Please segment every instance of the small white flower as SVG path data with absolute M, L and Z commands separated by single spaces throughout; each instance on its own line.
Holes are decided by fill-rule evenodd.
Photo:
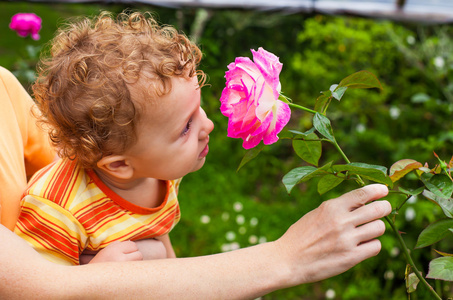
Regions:
M 236 236 L 236 234 L 232 231 L 228 231 L 230 232 L 227 232 L 225 236 L 226 240 L 231 241 L 235 240 Z
M 202 215 L 200 219 L 200 220 L 202 224 L 206 224 L 210 223 L 211 220 L 209 216 L 207 215 Z
M 332 289 L 328 289 L 325 294 L 326 299 L 334 299 L 336 295 L 335 291 Z
M 256 227 L 254 226 L 258 225 L 259 220 L 255 217 L 252 217 L 250 220 L 250 224 L 252 227 Z
M 263 236 L 261 236 L 258 241 L 260 244 L 265 243 L 267 242 L 267 238 Z
M 234 211 L 239 212 L 241 212 L 243 209 L 243 204 L 240 202 L 235 202 L 233 205 L 233 207 Z
M 433 62 L 436 68 L 441 69 L 443 69 L 445 65 L 445 61 L 443 57 L 439 56 L 435 57 Z
M 245 217 L 242 215 L 238 215 L 236 218 L 236 223 L 239 225 L 243 225 L 245 222 Z
M 393 271 L 391 270 L 387 270 L 384 274 L 384 279 L 388 280 L 392 280 L 394 279 L 394 275 L 395 275 Z
M 407 221 L 411 221 L 415 218 L 416 214 L 415 209 L 412 207 L 408 207 L 405 212 L 405 218 Z
M 231 250 L 235 250 L 240 249 L 240 244 L 236 242 L 234 242 L 230 244 L 231 248 Z
M 366 131 L 366 128 L 364 124 L 360 123 L 356 126 L 356 131 L 360 133 L 362 133 Z
M 415 41 L 415 37 L 410 35 L 408 37 L 407 35 L 406 42 L 410 45 L 414 45 L 416 40 Z
M 391 251 L 390 250 L 390 255 L 391 257 L 395 257 L 399 255 L 400 251 L 400 249 L 396 247 L 393 247 Z
M 400 115 L 400 109 L 396 107 L 391 107 L 389 111 L 389 113 L 392 119 L 397 119 Z
M 256 235 L 252 235 L 248 238 L 250 239 L 248 240 L 250 244 L 254 244 L 258 243 L 258 237 Z
M 222 244 L 221 249 L 222 252 L 227 252 L 232 250 L 231 248 L 231 244 Z

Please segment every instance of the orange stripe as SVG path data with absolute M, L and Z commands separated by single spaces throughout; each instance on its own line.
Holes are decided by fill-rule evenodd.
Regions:
M 78 243 L 71 242 L 70 237 L 73 241 L 77 241 L 77 239 L 70 236 L 67 231 L 66 231 L 56 224 L 42 218 L 47 224 L 40 220 L 38 220 L 36 212 L 31 209 L 26 209 L 28 210 L 23 212 L 19 221 L 23 228 L 27 230 L 26 235 L 31 237 L 38 242 L 38 237 L 42 240 L 47 242 L 49 246 L 45 249 L 51 250 L 69 258 L 71 260 L 78 260 L 79 252 L 79 248 Z M 58 232 L 55 228 L 62 230 Z
M 59 204 L 60 206 L 65 207 L 63 203 L 67 203 L 68 199 L 63 197 L 65 191 L 69 184 L 71 178 L 74 171 L 74 165 L 71 163 L 65 163 L 63 168 L 62 169 L 60 174 L 55 181 L 55 184 L 53 188 L 50 192 L 48 198 Z M 68 159 L 67 162 L 71 162 Z
M 55 251 L 55 249 L 53 248 L 48 247 L 46 244 L 44 244 L 42 240 L 36 238 L 36 237 L 29 234 L 29 231 L 24 230 L 18 225 L 15 229 L 20 231 L 22 235 L 24 235 L 33 240 L 43 248 L 50 252 L 62 254 L 60 251 Z M 73 264 L 79 264 L 78 259 L 77 261 L 63 254 L 63 256 L 67 257 Z

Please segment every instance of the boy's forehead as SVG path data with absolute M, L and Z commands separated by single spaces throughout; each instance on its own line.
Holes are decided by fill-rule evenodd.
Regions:
M 145 123 L 158 123 L 175 124 L 178 122 L 184 122 L 184 120 L 193 108 L 191 107 L 197 103 L 192 103 L 190 93 L 195 90 L 197 81 L 195 82 L 190 79 L 175 76 L 171 78 L 171 87 L 170 91 L 163 95 L 159 95 L 154 91 L 154 87 L 152 86 L 142 90 L 139 94 L 138 99 L 139 104 L 142 108 L 142 118 Z

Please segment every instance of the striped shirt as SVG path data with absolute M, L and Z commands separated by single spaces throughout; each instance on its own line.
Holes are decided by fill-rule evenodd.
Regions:
M 30 181 L 21 203 L 21 211 L 15 232 L 30 244 L 47 259 L 56 263 L 70 265 L 78 265 L 81 252 L 86 249 L 94 251 L 98 251 L 116 241 L 138 240 L 152 238 L 166 234 L 176 225 L 180 217 L 179 205 L 177 199 L 177 195 L 180 179 L 166 182 L 167 190 L 165 199 L 158 207 L 152 208 L 141 207 L 127 201 L 115 193 L 103 183 L 93 170 L 80 168 L 75 161 L 64 159 L 56 162 L 38 171 Z

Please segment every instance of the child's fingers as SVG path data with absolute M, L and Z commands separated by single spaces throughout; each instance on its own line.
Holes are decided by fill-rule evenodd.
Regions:
M 115 245 L 115 247 L 119 247 L 118 248 L 121 252 L 125 254 L 132 253 L 138 251 L 138 248 L 135 242 L 131 241 L 116 241 L 111 244 L 112 246 Z
M 137 250 L 138 251 L 132 252 L 125 254 L 126 258 L 126 261 L 139 261 L 143 260 L 143 256 L 141 252 Z

